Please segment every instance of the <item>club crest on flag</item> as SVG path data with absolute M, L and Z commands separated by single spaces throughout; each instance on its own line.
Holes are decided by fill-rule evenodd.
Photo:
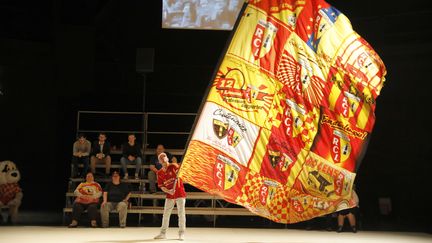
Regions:
M 293 160 L 288 154 L 284 153 L 285 152 L 270 150 L 269 148 L 268 153 L 268 155 L 270 163 L 272 167 L 279 170 L 283 172 L 286 172 L 291 164 L 293 163 Z
M 348 110 L 348 112 L 347 113 L 345 109 L 344 111 L 344 115 L 346 118 L 351 117 L 353 117 L 355 113 L 356 113 L 361 101 L 360 98 L 346 91 L 344 91 L 344 94 L 347 100 L 347 107 L 344 108 Z
M 323 79 L 322 74 L 316 71 L 314 71 L 319 69 L 317 62 L 309 60 L 307 53 L 299 51 L 293 54 L 285 50 L 281 58 L 281 61 L 278 67 L 278 71 L 277 76 L 281 83 L 287 86 L 287 87 L 298 95 L 303 96 L 311 103 L 317 106 L 319 106 L 324 95 L 322 90 L 325 86 L 325 82 Z M 293 46 L 299 45 L 295 41 L 300 41 L 293 36 L 289 43 Z
M 331 152 L 333 161 L 336 163 L 340 163 L 345 161 L 349 158 L 351 151 L 351 147 L 349 138 L 342 132 L 338 130 L 334 130 L 333 133 L 332 143 L 332 147 Z
M 269 180 L 264 180 L 264 181 L 260 189 L 260 193 L 259 195 L 260 201 L 262 205 L 268 205 L 273 200 L 276 193 L 277 188 L 279 185 L 280 184 L 275 181 Z
M 256 26 L 253 36 L 251 46 L 252 44 L 252 53 L 255 60 L 256 60 L 262 57 L 268 52 L 269 52 L 273 44 L 277 31 L 277 27 L 270 22 L 266 22 L 262 20 L 259 20 Z
M 279 163 L 279 167 L 282 172 L 283 172 L 287 171 L 289 167 L 294 161 L 290 156 L 284 153 L 283 154 L 283 155 L 280 162 Z
M 290 109 L 286 109 L 285 113 L 286 117 L 284 123 L 286 126 L 286 135 L 290 136 L 291 137 L 296 137 L 300 134 L 301 134 L 303 126 L 303 121 L 306 114 L 306 112 L 304 108 L 297 104 L 293 101 L 287 98 L 286 103 Z
M 281 156 L 279 151 L 275 151 L 269 150 L 268 153 L 270 162 L 273 168 L 277 168 L 276 167 L 280 162 L 281 160 Z
M 214 166 L 214 179 L 216 187 L 220 190 L 223 191 L 227 190 L 234 186 L 238 178 L 238 175 L 241 169 L 241 168 L 228 158 L 222 155 L 218 155 L 217 160 Z
M 291 203 L 293 207 L 293 208 L 297 213 L 302 214 L 305 210 L 302 204 L 299 200 L 298 198 L 293 198 L 291 199 Z
M 307 44 L 315 51 L 317 50 L 319 42 L 320 42 L 321 38 L 326 31 L 331 28 L 336 20 L 340 13 L 339 11 L 334 8 L 330 7 L 326 8 L 323 8 L 318 11 L 313 28 L 313 32 L 308 34 L 310 34 L 310 38 L 308 39 Z
M 225 122 L 215 119 L 213 119 L 213 130 L 215 135 L 220 139 L 224 138 L 227 134 L 228 133 L 229 123 Z
M 228 132 L 228 136 L 227 139 L 228 145 L 235 147 L 238 145 L 242 138 L 240 134 L 232 127 L 231 127 Z
M 240 123 L 238 119 L 236 119 L 236 116 L 232 114 L 221 111 L 223 110 L 219 110 L 213 114 L 216 116 L 220 116 L 220 118 L 224 118 L 225 121 L 220 120 L 215 118 L 213 118 L 213 129 L 214 133 L 218 139 L 225 139 L 226 136 L 226 138 L 227 144 L 230 146 L 235 147 L 239 144 L 242 139 L 242 135 L 241 134 L 246 131 L 244 127 Z M 240 128 L 234 128 L 234 126 L 231 126 L 229 121 L 230 121 L 237 125 Z M 244 131 L 236 131 L 239 130 L 241 129 Z

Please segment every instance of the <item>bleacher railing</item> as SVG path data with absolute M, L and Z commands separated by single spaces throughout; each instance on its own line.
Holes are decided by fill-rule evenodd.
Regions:
M 92 134 L 94 135 L 93 139 L 95 140 L 98 133 L 103 132 L 107 134 L 112 147 L 113 151 L 120 150 L 121 144 L 127 141 L 127 134 L 132 133 L 136 134 L 137 138 L 141 140 L 143 155 L 151 154 L 153 152 L 148 146 L 155 148 L 157 144 L 164 144 L 169 150 L 184 151 L 187 140 L 192 128 L 196 113 L 179 113 L 157 112 L 127 112 L 105 111 L 81 111 L 77 111 L 76 133 L 84 133 L 88 136 Z

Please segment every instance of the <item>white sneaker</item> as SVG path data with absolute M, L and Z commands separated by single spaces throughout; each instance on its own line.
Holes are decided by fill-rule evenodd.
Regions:
M 153 238 L 155 239 L 166 239 L 166 234 L 165 233 L 162 233 L 158 234 L 158 235 Z
M 128 179 L 128 174 L 125 174 L 123 179 Z
M 179 232 L 179 240 L 183 241 L 184 239 L 184 232 Z

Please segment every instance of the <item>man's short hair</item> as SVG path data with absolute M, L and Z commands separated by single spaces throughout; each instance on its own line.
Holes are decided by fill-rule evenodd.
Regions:
M 80 138 L 86 138 L 86 135 L 83 133 L 79 133 L 77 136 L 78 140 Z

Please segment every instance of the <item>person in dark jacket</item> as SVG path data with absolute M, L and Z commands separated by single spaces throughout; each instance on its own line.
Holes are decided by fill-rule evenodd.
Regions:
M 136 166 L 135 171 L 135 179 L 139 179 L 139 173 L 141 169 L 142 161 L 142 154 L 140 145 L 136 142 L 136 136 L 133 134 L 128 134 L 128 142 L 124 143 L 122 147 L 122 156 L 120 160 L 122 168 L 122 170 L 124 174 L 124 179 L 128 179 L 128 175 L 127 166 L 128 163 L 135 163 Z
M 95 141 L 92 145 L 91 155 L 90 162 L 91 171 L 94 175 L 96 172 L 96 164 L 99 163 L 104 163 L 105 165 L 105 173 L 108 178 L 110 174 L 111 165 L 110 146 L 110 142 L 106 141 L 107 137 L 105 133 L 99 133 L 98 141 Z

